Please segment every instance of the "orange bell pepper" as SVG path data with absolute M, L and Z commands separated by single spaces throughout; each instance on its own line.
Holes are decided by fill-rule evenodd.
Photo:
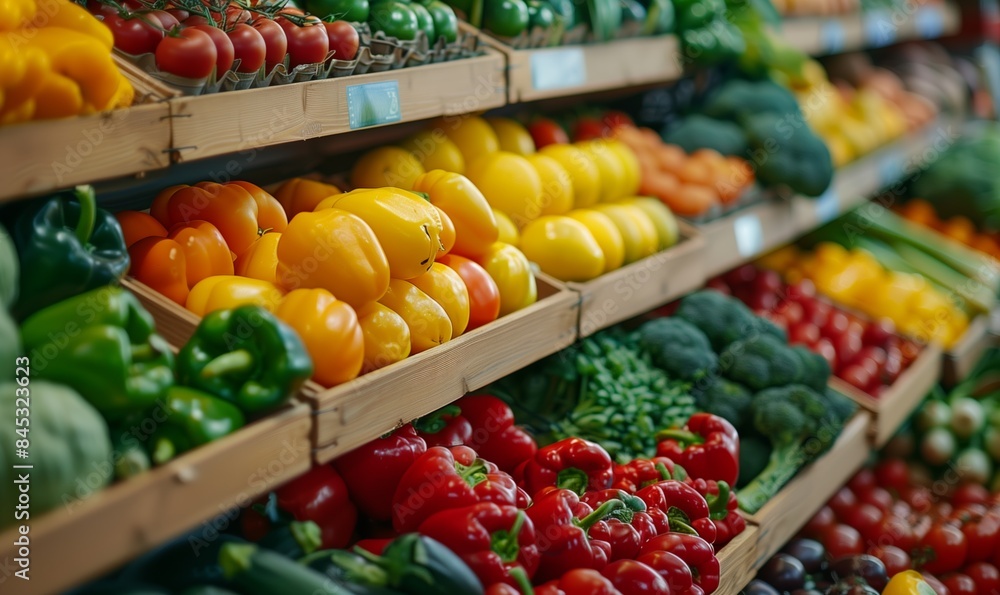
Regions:
M 212 224 L 206 221 L 192 221 L 187 223 L 180 224 L 171 229 L 168 237 L 178 242 L 185 253 L 187 261 L 187 276 L 189 287 L 193 287 L 203 279 L 212 276 L 234 274 L 234 266 L 227 243 L 218 229 Z
M 277 267 L 278 263 L 277 250 L 282 233 L 270 232 L 260 237 L 253 245 L 237 258 L 234 264 L 236 275 L 262 280 L 277 284 Z
M 138 241 L 148 237 L 158 237 L 165 238 L 168 234 L 167 229 L 151 215 L 138 211 L 127 210 L 116 213 L 115 216 L 121 227 L 124 235 L 126 246 L 130 247 Z
M 234 181 L 230 184 L 241 187 L 249 193 L 256 203 L 258 208 L 258 225 L 262 233 L 270 231 L 282 233 L 288 225 L 288 217 L 284 209 L 277 199 L 265 190 L 251 183 L 243 181 Z
M 186 270 L 187 264 L 185 254 L 181 246 L 172 239 L 154 236 L 149 236 L 138 241 L 129 247 L 129 255 L 131 259 L 130 274 L 136 279 L 178 304 L 185 304 L 189 295 Z
M 151 205 L 149 214 L 166 227 L 169 226 L 170 219 L 168 213 L 168 207 L 171 197 L 180 189 L 190 187 L 187 185 L 174 185 L 161 190 L 154 199 Z
M 284 183 L 276 192 L 275 196 L 284 209 L 289 219 L 302 212 L 312 212 L 318 204 L 328 197 L 342 193 L 341 189 L 333 185 L 305 178 L 292 178 Z
M 299 289 L 291 292 L 282 299 L 275 311 L 276 316 L 297 331 L 313 360 L 315 369 L 313 379 L 324 386 L 333 386 L 356 378 L 362 369 L 365 351 L 362 331 L 355 311 L 346 303 L 335 298 L 330 292 L 323 289 Z
M 234 276 L 219 275 L 205 278 L 192 288 L 185 305 L 187 309 L 200 316 L 213 311 L 250 304 L 259 305 L 270 311 L 276 308 L 283 295 L 280 289 L 273 284 L 264 281 Z
M 245 188 L 235 184 L 218 184 L 210 182 L 203 182 L 193 186 L 166 189 L 158 196 L 151 209 L 151 214 L 169 228 L 181 223 L 186 223 L 197 220 L 207 221 L 215 226 L 225 239 L 229 249 L 238 256 L 255 242 L 261 229 L 259 218 L 260 214 L 257 202 Z

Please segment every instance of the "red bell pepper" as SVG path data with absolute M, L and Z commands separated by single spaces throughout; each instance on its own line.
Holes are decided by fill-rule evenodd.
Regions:
M 526 432 L 514 424 L 515 418 L 511 408 L 499 398 L 488 395 L 472 395 L 461 398 L 457 403 L 464 418 L 470 422 L 473 431 L 471 441 L 466 444 L 473 448 L 482 457 L 494 463 L 503 471 L 511 473 L 524 461 L 534 456 L 538 448 L 533 438 Z
M 688 482 L 694 489 L 704 496 L 709 507 L 709 516 L 716 529 L 716 536 L 713 546 L 717 551 L 746 529 L 745 519 L 738 513 L 738 499 L 735 491 L 724 481 L 717 482 L 713 480 L 695 479 Z
M 691 571 L 686 562 L 676 555 L 662 550 L 657 550 L 642 554 L 635 559 L 654 569 L 667 583 L 673 595 L 682 595 L 691 593 L 694 586 L 694 579 Z
M 279 513 L 286 513 L 299 522 L 312 521 L 319 526 L 323 549 L 343 548 L 351 542 L 358 517 L 357 509 L 348 496 L 348 489 L 340 475 L 329 465 L 320 465 L 276 489 L 272 506 L 276 506 L 277 510 L 260 511 L 253 507 L 247 509 L 243 516 L 242 525 L 244 536 L 253 541 L 261 539 L 270 530 L 272 522 Z
M 658 536 L 649 541 L 642 549 L 642 554 L 658 551 L 665 551 L 675 555 L 685 562 L 690 570 L 694 580 L 694 584 L 707 594 L 713 593 L 718 587 L 720 582 L 720 565 L 711 544 L 698 536 L 678 533 L 667 533 Z
M 621 490 L 633 494 L 642 488 L 657 482 L 671 479 L 686 480 L 686 474 L 682 468 L 678 466 L 669 457 L 655 457 L 651 459 L 636 459 L 624 464 L 616 464 L 613 468 L 613 480 L 612 489 Z
M 672 595 L 671 588 L 663 577 L 653 568 L 641 562 L 634 560 L 619 560 L 610 564 L 601 570 L 601 574 L 610 580 L 615 587 L 624 595 Z
M 518 589 L 505 583 L 496 583 L 485 589 L 485 595 L 522 595 Z
M 625 506 L 614 511 L 606 518 L 604 523 L 598 523 L 591 528 L 589 535 L 592 539 L 607 541 L 611 547 L 610 560 L 632 559 L 637 556 L 642 545 L 658 533 L 652 518 L 646 512 L 646 504 L 638 497 L 620 490 L 609 489 L 596 492 L 588 492 L 581 497 L 581 501 L 593 508 L 597 508 L 604 503 L 613 499 L 620 499 Z
M 503 582 L 515 587 L 519 584 L 516 569 L 523 569 L 524 575 L 529 579 L 534 576 L 539 563 L 539 553 L 534 525 L 526 512 L 512 506 L 501 506 L 488 501 L 465 507 L 449 509 L 436 513 L 421 524 L 418 531 L 444 544 L 461 557 L 485 586 Z
M 691 477 L 725 481 L 734 486 L 739 476 L 739 438 L 735 427 L 725 419 L 708 413 L 696 413 L 690 417 L 683 429 L 669 429 L 660 431 L 657 435 L 657 455 L 667 457 L 683 467 Z
M 593 569 L 575 569 L 569 571 L 559 578 L 544 584 L 534 590 L 535 595 L 623 595 L 612 582 Z
M 611 545 L 606 541 L 590 538 L 588 534 L 596 524 L 601 523 L 611 513 L 625 506 L 617 499 L 608 501 L 594 509 L 582 502 L 576 493 L 565 489 L 554 489 L 541 493 L 526 511 L 538 535 L 539 564 L 535 580 L 541 582 L 558 578 L 573 569 L 580 568 L 601 569 L 610 561 Z
M 332 464 L 346 483 L 352 500 L 366 516 L 376 521 L 387 521 L 391 519 L 393 498 L 398 484 L 403 475 L 426 450 L 426 444 L 411 425 L 407 424 L 387 435 L 372 441 L 335 459 Z
M 416 460 L 403 476 L 397 487 L 393 501 L 393 528 L 400 533 L 415 531 L 425 519 L 442 510 L 467 506 L 480 502 L 488 502 L 525 508 L 530 504 L 526 493 L 520 489 L 509 475 L 498 470 L 495 465 L 477 457 L 475 452 L 469 447 L 459 446 L 448 448 L 439 446 L 430 448 Z
M 668 480 L 642 488 L 636 495 L 644 501 L 647 507 L 647 512 L 653 521 L 659 535 L 668 531 L 697 535 L 711 543 L 716 539 L 716 529 L 709 516 L 710 512 L 705 498 L 688 484 L 675 480 Z
M 456 405 L 448 405 L 426 416 L 419 418 L 412 423 L 418 433 L 425 441 L 427 447 L 440 446 L 446 447 L 466 445 L 472 440 L 473 428 L 470 422 L 463 416 L 460 408 Z
M 371 538 L 361 540 L 354 544 L 353 548 L 359 548 L 376 555 L 381 556 L 386 547 L 395 539 L 393 538 Z
M 560 489 L 569 489 L 580 496 L 588 490 L 601 490 L 610 488 L 613 477 L 613 465 L 610 455 L 599 444 L 573 437 L 564 439 L 539 449 L 533 457 L 523 462 L 515 471 L 514 477 L 518 484 L 533 497 L 544 488 L 553 486 Z

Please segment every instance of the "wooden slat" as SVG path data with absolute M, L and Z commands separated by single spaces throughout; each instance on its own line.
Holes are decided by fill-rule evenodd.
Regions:
M 755 524 L 748 523 L 745 530 L 720 550 L 717 554 L 721 569 L 720 584 L 714 594 L 718 595 L 737 595 L 752 579 L 755 573 L 756 551 L 759 529 Z
M 941 382 L 946 386 L 954 386 L 967 377 L 986 351 L 997 343 L 997 337 L 989 332 L 990 315 L 981 315 L 973 319 L 962 338 L 942 355 L 942 377 Z

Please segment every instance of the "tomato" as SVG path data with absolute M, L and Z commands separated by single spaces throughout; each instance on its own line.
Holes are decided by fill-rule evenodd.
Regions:
M 153 10 L 144 14 L 154 16 L 163 28 L 169 31 L 180 25 L 180 21 L 176 16 L 169 12 L 162 10 Z
M 989 594 L 1000 593 L 1000 571 L 992 564 L 984 562 L 977 562 L 968 566 L 964 569 L 966 574 L 975 582 L 978 594 Z
M 957 488 L 952 495 L 950 499 L 953 504 L 958 507 L 968 504 L 986 504 L 989 499 L 990 494 L 986 487 L 980 484 L 974 483 L 965 483 Z
M 822 329 L 827 323 L 833 309 L 830 305 L 822 301 L 813 299 L 807 299 L 800 302 L 802 304 L 804 312 L 804 319 L 811 322 L 818 327 Z
M 856 529 L 867 542 L 877 542 L 881 534 L 882 524 L 884 513 L 880 509 L 873 505 L 866 503 L 861 503 L 847 511 L 843 520 L 847 524 Z
M 933 496 L 929 489 L 921 486 L 912 486 L 902 490 L 900 493 L 901 498 L 907 502 L 915 512 L 922 513 L 926 513 L 930 512 L 933 506 Z
M 864 346 L 859 353 L 859 359 L 871 361 L 876 365 L 875 374 L 879 373 L 884 366 L 887 360 L 887 354 L 885 349 L 877 346 Z
M 835 339 L 832 339 L 838 354 L 838 358 L 842 365 L 845 366 L 855 363 L 859 353 L 862 348 L 862 343 L 859 335 L 851 332 L 845 332 Z
M 845 367 L 837 373 L 837 376 L 849 384 L 862 391 L 866 391 L 871 383 L 873 376 L 863 365 L 857 364 L 852 364 Z
M 219 28 L 206 25 L 200 25 L 188 28 L 194 30 L 203 31 L 211 37 L 216 49 L 217 56 L 216 61 L 216 79 L 222 78 L 231 68 L 233 64 L 235 53 L 234 46 L 229 36 Z
M 357 54 L 360 42 L 358 31 L 349 22 L 342 20 L 338 20 L 331 23 L 324 23 L 329 41 L 329 49 L 334 52 L 333 60 L 353 60 Z
M 977 586 L 973 579 L 967 575 L 959 573 L 954 573 L 942 577 L 942 582 L 949 590 L 952 595 L 977 595 Z
M 807 523 L 802 530 L 803 534 L 810 538 L 815 539 L 821 537 L 826 530 L 836 525 L 836 516 L 832 509 L 828 506 L 823 506 Z
M 136 55 L 155 52 L 158 45 L 164 37 L 164 33 L 155 27 L 161 25 L 154 15 L 141 18 L 131 16 L 123 17 L 117 14 L 104 14 L 104 24 L 110 28 L 114 38 L 114 46 L 127 54 Z
M 457 272 L 462 279 L 468 289 L 470 301 L 470 316 L 466 332 L 470 331 L 496 319 L 499 313 L 500 303 L 500 296 L 499 289 L 496 283 L 483 267 L 471 260 L 457 255 L 448 254 L 436 260 L 448 266 Z
M 189 28 L 180 31 L 175 35 L 166 36 L 156 48 L 156 64 L 162 70 L 180 76 L 195 79 L 208 77 L 217 63 L 217 51 L 212 38 L 206 33 L 196 29 Z
M 777 272 L 770 270 L 764 270 L 759 272 L 753 282 L 754 290 L 758 293 L 771 293 L 777 295 L 781 293 L 783 289 L 783 283 L 780 276 Z
M 831 508 L 838 518 L 842 520 L 851 509 L 857 505 L 857 499 L 856 495 L 850 488 L 845 486 L 839 489 L 826 504 Z
M 96 0 L 88 0 L 86 4 L 86 8 L 91 14 L 104 16 L 105 15 L 118 14 L 118 10 L 113 6 L 99 2 Z
M 842 524 L 838 524 L 827 530 L 822 536 L 820 541 L 826 549 L 829 556 L 832 560 L 836 560 L 842 557 L 863 553 L 865 548 L 861 534 L 855 528 Z
M 886 362 L 883 369 L 882 375 L 883 381 L 890 385 L 897 379 L 902 372 L 903 368 L 903 359 L 901 351 L 898 347 L 890 347 L 886 349 Z
M 786 300 L 777 305 L 776 313 L 784 318 L 788 323 L 790 327 L 798 324 L 802 322 L 804 317 L 804 311 L 802 305 L 796 302 Z M 815 340 L 818 340 L 820 336 L 818 329 L 816 329 Z M 777 300 L 779 294 L 773 294 Z M 814 341 L 808 341 L 804 343 L 810 343 Z
M 988 514 L 980 517 L 971 519 L 961 525 L 961 530 L 965 537 L 968 544 L 968 562 L 979 562 L 989 559 L 1000 541 L 1000 518 L 992 514 Z
M 866 346 L 876 346 L 886 348 L 893 337 L 895 333 L 895 327 L 893 322 L 889 319 L 882 319 L 878 321 L 870 323 L 866 326 L 862 335 L 862 340 Z
M 886 490 L 878 486 L 874 486 L 869 490 L 859 495 L 859 501 L 872 504 L 884 512 L 888 512 L 893 507 L 893 499 L 890 493 Z
M 814 283 L 809 279 L 804 279 L 796 283 L 789 285 L 786 289 L 787 298 L 803 304 L 822 303 L 814 299 L 816 295 L 816 289 Z
M 634 120 L 627 114 L 623 112 L 615 110 L 608 110 L 603 115 L 601 119 L 604 125 L 610 128 L 615 128 L 625 126 L 635 127 Z
M 230 4 L 226 10 L 226 22 L 229 27 L 235 24 L 242 24 L 250 22 L 253 17 L 253 13 L 235 4 Z
M 815 325 L 810 322 L 803 321 L 791 325 L 788 335 L 789 335 L 788 341 L 790 344 L 807 345 L 812 345 L 819 341 L 820 337 L 819 329 Z
M 951 595 L 950 590 L 938 579 L 933 575 L 926 572 L 921 572 L 924 579 L 928 584 L 935 591 L 936 595 Z
M 918 544 L 918 538 L 914 533 L 913 528 L 909 522 L 901 517 L 890 513 L 885 516 L 881 525 L 878 545 L 889 545 L 897 547 L 904 551 L 909 552 Z
M 192 14 L 182 21 L 185 27 L 204 26 L 212 26 L 211 22 L 207 17 L 200 15 L 196 14 Z
M 287 39 L 287 49 L 290 60 L 289 67 L 293 68 L 300 65 L 309 64 L 323 63 L 329 51 L 329 39 L 326 29 L 318 19 L 308 18 L 306 24 L 300 26 L 285 18 L 275 19 L 284 31 Z
M 909 486 L 909 468 L 906 462 L 901 459 L 884 459 L 877 464 L 875 468 L 875 472 L 878 483 L 881 487 L 899 492 Z
M 867 552 L 882 561 L 886 568 L 887 575 L 891 577 L 896 574 L 903 571 L 908 570 L 912 567 L 910 556 L 903 550 L 898 547 L 891 545 L 871 546 Z
M 920 546 L 929 550 L 930 558 L 923 566 L 926 571 L 935 574 L 940 574 L 957 570 L 964 564 L 968 551 L 968 545 L 966 537 L 961 530 L 953 526 L 939 522 L 933 524 L 925 536 L 921 539 Z
M 258 30 L 247 24 L 242 23 L 235 25 L 228 35 L 234 50 L 234 59 L 241 60 L 236 72 L 247 73 L 255 73 L 265 64 L 267 48 L 263 37 Z
M 183 23 L 190 15 L 189 11 L 177 8 L 167 8 L 166 11 L 174 17 L 179 23 Z
M 536 118 L 528 127 L 529 134 L 531 135 L 537 149 L 541 149 L 545 146 L 553 144 L 569 144 L 569 137 L 564 129 L 553 120 L 545 118 Z
M 287 53 L 288 42 L 284 29 L 275 21 L 265 18 L 260 18 L 250 24 L 260 33 L 264 40 L 266 48 L 266 68 L 269 73 L 274 67 L 283 62 Z
M 860 496 L 874 488 L 876 485 L 876 478 L 873 470 L 866 467 L 857 472 L 847 483 L 847 487 L 851 489 L 856 495 Z
M 849 320 L 845 313 L 834 309 L 830 314 L 828 319 L 822 330 L 822 335 L 834 341 L 840 338 L 846 331 L 849 325 Z
M 608 129 L 602 121 L 592 117 L 579 117 L 573 127 L 573 139 L 577 142 L 604 138 Z

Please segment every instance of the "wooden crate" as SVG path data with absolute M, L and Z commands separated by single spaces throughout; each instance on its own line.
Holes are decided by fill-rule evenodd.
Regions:
M 751 523 L 747 523 L 746 529 L 718 552 L 717 557 L 720 563 L 721 569 L 720 585 L 716 591 L 716 595 L 736 595 L 751 581 L 755 574 L 756 550 L 759 528 Z
M 848 396 L 866 410 L 872 413 L 872 425 L 868 432 L 876 448 L 884 445 L 924 399 L 940 378 L 942 351 L 939 345 L 932 343 L 924 348 L 918 356 L 887 391 L 877 398 L 873 397 L 835 377 L 831 377 L 829 385 L 839 392 Z
M 489 48 L 484 56 L 396 70 L 201 96 L 178 97 L 170 101 L 174 153 L 177 161 L 188 161 L 223 154 L 250 150 L 282 143 L 350 132 L 352 128 L 349 116 L 349 88 L 374 83 L 397 83 L 399 96 L 393 100 L 387 90 L 382 98 L 389 102 L 396 101 L 397 117 L 392 123 L 407 122 L 440 116 L 455 116 L 502 106 L 506 101 L 504 56 Z
M 941 384 L 950 387 L 956 385 L 967 377 L 988 349 L 996 343 L 997 337 L 990 333 L 990 315 L 980 315 L 972 320 L 966 332 L 960 340 L 942 355 L 942 365 Z
M 561 286 L 552 285 L 544 279 L 538 279 L 539 299 L 536 303 L 437 347 L 329 390 L 314 385 L 310 398 L 316 412 L 316 463 L 324 463 L 419 416 L 424 415 L 546 356 L 565 348 L 576 340 L 579 312 L 579 295 Z
M 705 248 L 703 256 L 705 275 L 709 278 L 730 270 L 794 239 L 804 230 L 798 226 L 791 202 L 778 199 L 766 199 L 720 218 L 697 226 L 705 242 Z
M 0 576 L 3 593 L 12 595 L 24 593 L 51 594 L 81 585 L 167 540 L 178 536 L 202 523 L 204 540 L 210 541 L 235 520 L 235 508 L 247 506 L 255 497 L 308 470 L 311 464 L 309 439 L 312 421 L 308 405 L 295 402 L 279 412 L 256 422 L 227 437 L 194 450 L 167 464 L 88 496 L 81 491 L 82 500 L 69 493 L 66 507 L 30 519 L 30 581 Z M 15 569 L 13 543 L 17 537 L 17 527 L 9 527 L 0 536 L 0 561 L 7 569 Z
M 705 241 L 691 225 L 681 222 L 681 239 L 678 244 L 669 249 L 603 275 L 586 283 L 566 283 L 569 288 L 581 295 L 579 337 L 586 337 L 602 329 L 655 308 L 701 287 L 705 282 L 703 256 L 705 249 Z
M 755 514 L 746 516 L 759 527 L 753 568 L 759 568 L 805 525 L 812 516 L 863 464 L 870 453 L 868 434 L 871 423 L 871 415 L 865 411 L 859 411 L 846 425 L 832 448 L 811 464 L 799 471 L 795 478 L 790 482 Z

